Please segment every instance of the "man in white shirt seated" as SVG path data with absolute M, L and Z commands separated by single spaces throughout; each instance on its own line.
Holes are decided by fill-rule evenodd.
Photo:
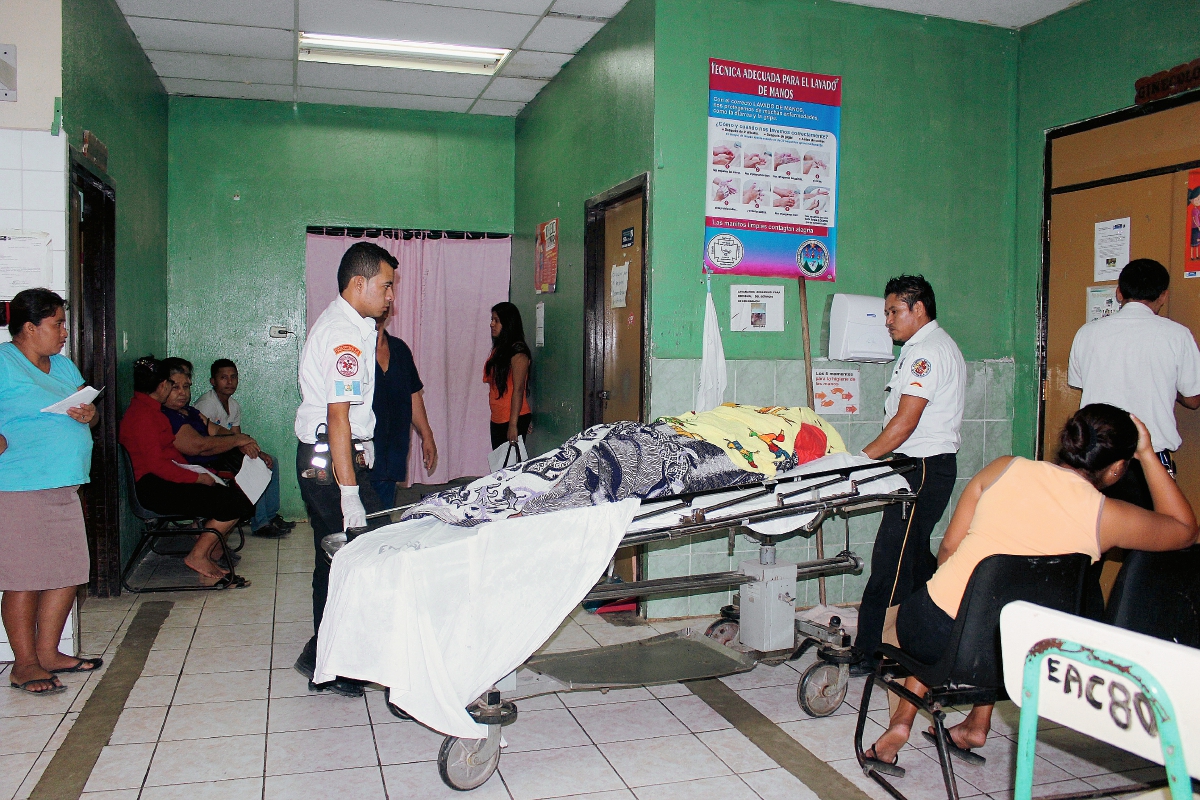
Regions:
M 1085 324 L 1075 335 L 1069 358 L 1068 384 L 1082 390 L 1081 406 L 1104 402 L 1134 414 L 1146 424 L 1151 436 L 1152 446 L 1171 475 L 1176 473 L 1171 453 L 1183 443 L 1175 422 L 1174 407 L 1176 402 L 1189 409 L 1200 409 L 1200 352 L 1189 328 L 1159 315 L 1168 302 L 1169 272 L 1154 259 L 1135 259 L 1123 269 L 1118 279 L 1117 298 L 1122 307 L 1116 314 Z M 1135 459 L 1122 480 L 1105 491 L 1106 495 L 1153 510 L 1153 506 L 1142 470 Z
M 235 363 L 231 359 L 221 358 L 213 362 L 210 369 L 210 383 L 213 388 L 199 397 L 193 406 L 209 420 L 210 435 L 228 435 L 241 433 L 241 409 L 237 401 L 232 397 L 239 385 L 239 374 Z M 255 515 L 251 523 L 251 530 L 256 535 L 271 538 L 284 535 L 295 527 L 295 523 L 286 520 L 279 515 L 280 501 L 278 460 L 268 455 L 272 476 L 270 483 L 255 505 Z

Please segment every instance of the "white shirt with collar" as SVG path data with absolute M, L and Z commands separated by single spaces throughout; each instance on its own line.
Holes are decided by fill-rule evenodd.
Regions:
M 1134 414 L 1147 425 L 1155 451 L 1177 450 L 1182 442 L 1176 426 L 1174 407 L 1177 393 L 1186 397 L 1200 395 L 1200 352 L 1190 330 L 1181 324 L 1157 315 L 1144 303 L 1130 300 L 1116 314 L 1085 324 L 1076 334 L 1069 354 L 1068 385 L 1082 389 L 1081 406 L 1097 403 L 1107 403 Z
M 372 408 L 376 343 L 376 324 L 374 319 L 364 318 L 339 294 L 322 313 L 309 332 L 301 357 L 299 375 L 302 402 L 296 413 L 295 434 L 304 443 L 315 444 L 318 424 L 327 424 L 327 404 L 350 402 L 349 416 L 352 437 L 357 440 L 369 440 L 373 438 L 375 418 Z
M 927 399 L 927 404 L 913 433 L 895 452 L 912 457 L 926 457 L 957 452 L 961 443 L 961 428 L 965 407 L 966 365 L 958 346 L 936 321 L 930 321 L 921 328 L 903 345 L 886 388 L 885 411 L 885 427 L 897 414 L 902 394 Z
M 240 406 L 234 397 L 228 397 L 228 411 L 222 404 L 214 389 L 210 389 L 198 398 L 193 406 L 215 424 L 226 429 L 241 426 Z

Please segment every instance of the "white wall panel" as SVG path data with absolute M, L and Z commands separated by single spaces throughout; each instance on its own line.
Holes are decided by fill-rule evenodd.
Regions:
M 548 82 L 541 80 L 534 80 L 522 78 L 498 77 L 481 97 L 488 100 L 517 101 L 523 104 L 531 101 Z
M 147 53 L 155 70 L 162 79 L 177 78 L 275 84 L 291 86 L 293 79 L 293 61 L 280 59 L 263 59 L 165 51 L 151 51 Z
M 301 29 L 308 32 L 497 47 L 515 48 L 537 21 L 537 16 L 451 8 L 381 0 L 342 0 L 336 4 L 323 0 L 301 0 Z
M 300 85 L 322 88 L 341 89 L 464 98 L 475 98 L 487 85 L 489 78 L 485 76 L 377 67 L 364 67 L 306 62 L 300 62 L 298 75 Z
M 292 101 L 292 85 L 250 84 L 235 82 L 196 80 L 173 78 L 164 78 L 163 83 L 169 94 L 238 99 Z
M 420 95 L 413 95 L 304 87 L 299 89 L 299 99 L 303 102 L 421 110 L 464 112 L 470 107 L 472 100 L 465 98 L 443 98 Z
M 273 59 L 290 59 L 294 57 L 295 39 L 290 31 L 273 29 L 166 20 L 132 16 L 127 19 L 143 49 L 244 56 Z
M 125 15 L 226 24 L 232 25 L 291 29 L 294 21 L 294 7 L 293 0 L 210 0 L 118 0 L 119 7 Z
M 524 45 L 529 48 L 544 51 L 566 53 L 575 53 L 603 27 L 603 23 L 551 17 L 545 17 L 537 26 Z

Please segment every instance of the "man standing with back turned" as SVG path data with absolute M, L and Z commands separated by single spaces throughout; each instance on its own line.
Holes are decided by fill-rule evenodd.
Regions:
M 299 486 L 313 529 L 316 554 L 313 578 L 314 635 L 319 630 L 327 595 L 330 568 L 322 552 L 321 540 L 330 533 L 368 528 L 367 513 L 383 510 L 368 480 L 373 458 L 372 442 L 375 419 L 372 409 L 376 338 L 375 318 L 384 314 L 393 301 L 395 258 L 374 243 L 358 242 L 345 252 L 338 269 L 339 297 L 334 299 L 311 328 L 301 358 L 299 373 L 302 401 L 296 415 L 295 432 L 299 440 L 296 467 Z M 306 644 L 294 667 L 310 680 L 309 689 L 328 690 L 348 696 L 362 696 L 362 685 L 343 677 L 319 686 L 312 683 L 316 660 L 316 634 Z
M 1173 405 L 1177 402 L 1189 409 L 1200 409 L 1200 353 L 1189 328 L 1158 315 L 1168 302 L 1169 274 L 1162 264 L 1149 258 L 1130 261 L 1121 271 L 1116 292 L 1121 308 L 1116 314 L 1085 324 L 1075 335 L 1069 357 L 1068 385 L 1082 389 L 1081 406 L 1105 402 L 1136 415 L 1148 427 L 1155 451 L 1170 474 L 1175 475 L 1175 465 L 1171 455 L 1183 443 L 1176 427 Z M 1132 459 L 1124 477 L 1103 493 L 1153 511 L 1153 505 L 1140 463 Z
M 886 389 L 884 430 L 862 452 L 875 460 L 890 453 L 921 459 L 914 469 L 904 475 L 917 498 L 906 520 L 897 503 L 885 508 L 872 553 L 871 571 L 861 604 L 855 645 L 862 658 L 851 667 L 853 674 L 864 674 L 874 668 L 874 653 L 881 642 L 885 612 L 922 588 L 937 569 L 936 559 L 930 551 L 930 535 L 947 507 L 957 475 L 956 453 L 961 442 L 961 428 L 965 405 L 965 363 L 956 342 L 937 324 L 934 290 L 922 276 L 903 275 L 889 280 L 885 288 L 885 323 L 893 342 L 903 345 Z

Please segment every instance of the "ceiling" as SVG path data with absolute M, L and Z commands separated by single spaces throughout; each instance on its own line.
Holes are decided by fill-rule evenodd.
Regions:
M 515 116 L 628 0 L 425 0 L 416 3 L 393 0 L 116 0 L 169 94 L 384 107 Z M 495 77 L 297 61 L 296 31 L 508 48 L 515 50 Z M 838 0 L 844 2 L 1013 28 L 1020 27 L 1059 11 L 1078 0 Z

